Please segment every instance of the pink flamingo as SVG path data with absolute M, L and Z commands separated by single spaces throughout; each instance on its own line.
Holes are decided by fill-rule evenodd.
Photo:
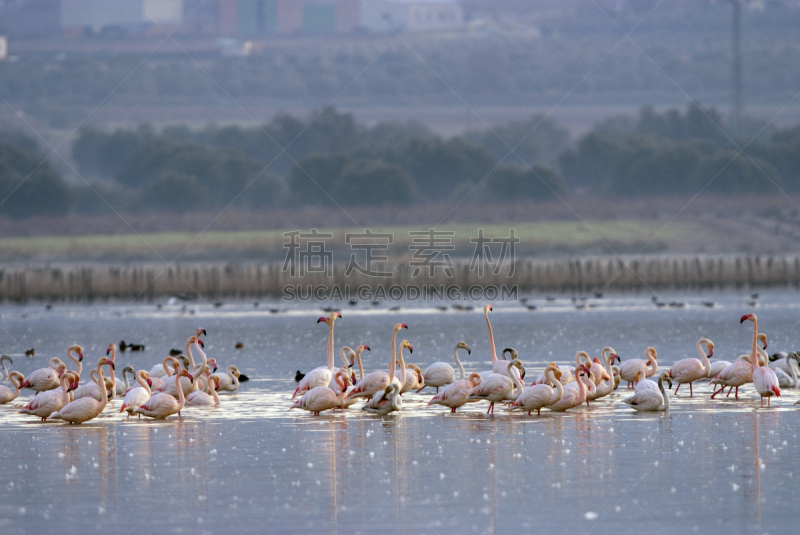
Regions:
M 193 378 L 187 370 L 181 369 L 175 376 L 174 381 L 175 389 L 178 394 L 178 399 L 169 394 L 162 392 L 157 392 L 139 407 L 134 409 L 134 413 L 141 414 L 148 417 L 156 419 L 164 419 L 176 413 L 181 418 L 180 410 L 185 406 L 185 397 L 182 389 L 179 384 L 182 377 L 188 377 L 191 382 Z
M 220 399 L 217 393 L 219 386 L 219 376 L 215 374 L 204 378 L 198 378 L 198 382 L 203 381 L 205 384 L 205 388 L 200 388 L 196 391 L 190 393 L 186 398 L 186 407 L 218 407 L 220 404 Z
M 99 401 L 90 396 L 74 400 L 66 405 L 57 412 L 52 413 L 49 417 L 53 419 L 60 419 L 72 424 L 80 424 L 95 418 L 101 414 L 108 402 L 108 390 L 102 387 L 101 392 L 101 400 Z M 114 363 L 105 357 L 101 357 L 98 362 L 96 370 L 98 375 L 98 384 L 105 384 L 105 379 L 102 369 L 102 365 L 109 364 L 114 370 Z
M 517 398 L 511 405 L 509 410 L 514 410 L 527 411 L 529 416 L 534 409 L 539 416 L 542 408 L 548 407 L 554 404 L 560 400 L 564 391 L 563 386 L 559 379 L 562 373 L 556 365 L 552 364 L 545 369 L 544 373 L 547 382 L 543 384 L 533 384 L 529 387 L 523 389 L 523 385 L 515 379 L 515 383 L 517 387 L 521 392 Z
M 20 386 L 22 388 L 28 388 L 33 390 L 37 393 L 57 388 L 60 383 L 59 379 L 66 370 L 66 365 L 58 358 L 51 358 L 49 362 L 49 367 L 38 369 L 31 373 L 27 377 Z
M 467 401 L 469 396 L 477 386 L 481 384 L 482 380 L 480 375 L 476 373 L 471 373 L 467 380 L 460 380 L 452 383 L 443 388 L 429 401 L 428 406 L 435 404 L 443 405 L 449 407 L 454 414 L 457 408 L 463 406 Z
M 576 367 L 576 381 L 570 383 L 564 387 L 562 396 L 559 401 L 549 407 L 552 411 L 565 411 L 571 408 L 578 407 L 585 401 L 587 391 L 586 386 L 579 376 L 583 374 L 589 375 L 589 368 L 584 364 Z
M 696 345 L 697 349 L 701 356 L 701 360 L 694 358 L 681 359 L 672 365 L 668 372 L 668 376 L 678 383 L 675 393 L 676 396 L 679 389 L 682 384 L 688 383 L 690 387 L 690 397 L 694 396 L 693 395 L 692 383 L 708 376 L 711 368 L 711 364 L 709 358 L 713 356 L 714 345 L 712 341 L 706 338 L 701 338 Z M 707 349 L 708 355 L 703 349 L 704 343 Z
M 340 388 L 338 395 L 332 389 L 327 386 L 321 386 L 315 387 L 305 393 L 300 399 L 296 400 L 289 410 L 297 408 L 308 411 L 317 416 L 324 411 L 339 408 L 343 408 L 343 404 L 346 394 L 346 386 L 343 378 L 347 374 L 339 370 L 335 374 L 334 379 Z
M 770 400 L 773 395 L 781 397 L 777 376 L 774 370 L 765 365 L 761 365 L 758 358 L 757 335 L 758 333 L 757 318 L 755 314 L 751 313 L 742 317 L 739 322 L 742 323 L 746 320 L 752 321 L 754 330 L 753 335 L 752 348 L 750 356 L 752 368 L 752 375 L 754 386 L 759 394 L 762 408 L 764 396 L 768 399 L 768 407 L 770 407 Z
M 630 388 L 635 382 L 639 369 L 644 369 L 646 378 L 656 374 L 658 367 L 656 350 L 652 346 L 645 349 L 646 361 L 641 359 L 630 359 L 619 364 L 620 373 L 621 379 L 628 382 L 627 388 Z
M 409 327 L 404 323 L 399 323 L 394 326 L 392 341 L 392 346 L 388 368 L 389 372 L 380 371 L 367 374 L 362 379 L 357 382 L 347 395 L 348 399 L 355 397 L 363 397 L 370 398 L 379 391 L 384 391 L 387 386 L 395 380 L 395 374 L 396 358 L 395 356 L 397 347 L 396 342 L 397 333 L 402 329 Z M 401 375 L 405 373 L 401 369 Z
M 12 401 L 18 397 L 20 392 L 20 385 L 25 379 L 23 374 L 17 371 L 12 371 L 8 376 L 8 378 L 14 387 L 13 391 L 4 385 L 0 385 L 0 405 L 6 404 Z
M 35 396 L 28 404 L 19 411 L 20 414 L 25 414 L 39 417 L 43 423 L 52 414 L 60 409 L 70 402 L 69 393 L 78 378 L 74 372 L 68 371 L 60 378 L 61 391 L 53 390 L 44 392 L 40 395 Z

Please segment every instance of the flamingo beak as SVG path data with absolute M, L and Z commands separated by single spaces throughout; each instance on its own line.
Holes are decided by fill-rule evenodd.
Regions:
M 152 381 L 149 379 L 147 379 L 147 382 L 148 386 L 152 386 Z
M 110 364 L 111 369 L 115 370 L 115 363 L 112 361 L 108 361 L 109 366 Z
M 370 347 L 365 345 L 364 347 L 363 345 L 364 350 L 371 351 Z
M 488 308 L 490 310 L 488 311 L 493 311 L 493 308 L 490 304 Z
M 323 322 L 327 323 L 329 318 L 321 317 L 317 320 L 317 323 Z
M 110 346 L 107 350 L 106 354 L 107 356 L 109 355 L 111 351 L 111 347 Z
M 84 357 L 83 353 L 81 352 L 78 353 L 79 361 L 82 361 Z
M 740 324 L 749 319 L 749 315 L 743 315 L 740 320 Z
M 337 317 L 341 319 L 342 317 L 341 313 L 337 312 L 335 313 Z
M 413 346 L 410 344 L 407 346 L 409 350 L 409 352 L 413 354 Z
M 194 383 L 193 382 L 194 378 L 191 374 L 188 374 L 188 376 L 190 380 L 190 382 Z
M 197 340 L 200 347 L 204 348 L 204 344 L 202 340 L 200 339 Z
M 206 336 L 207 336 L 206 330 L 204 329 L 202 329 L 202 334 Z
M 401 328 L 403 328 L 408 329 L 408 328 L 407 324 L 403 323 L 401 323 Z
M 709 349 L 708 357 L 710 358 L 713 357 L 713 347 Z

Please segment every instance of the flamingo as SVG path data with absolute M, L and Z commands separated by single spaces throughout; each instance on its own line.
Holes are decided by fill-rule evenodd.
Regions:
M 77 378 L 76 373 L 69 371 L 64 373 L 60 379 L 61 390 L 52 390 L 44 392 L 40 395 L 36 396 L 18 412 L 24 414 L 38 416 L 43 423 L 54 412 L 61 409 L 65 405 L 70 402 L 69 394 Z
M 615 381 L 615 375 L 612 364 L 615 358 L 619 360 L 619 356 L 615 353 L 613 349 L 607 346 L 602 352 L 601 356 L 605 364 L 605 379 L 601 380 L 597 385 L 594 393 L 590 395 L 587 394 L 587 399 L 592 400 L 599 399 L 608 395 L 613 391 L 617 383 Z
M 591 365 L 592 363 L 588 355 L 584 352 L 580 352 L 575 356 L 576 364 L 576 368 L 568 365 L 557 365 L 551 362 L 550 365 L 554 365 L 558 367 L 561 372 L 560 382 L 565 385 L 575 381 L 575 369 L 583 364 Z M 543 371 L 532 384 L 534 385 L 539 384 L 546 384 L 546 379 L 545 374 Z
M 561 398 L 554 404 L 549 407 L 552 411 L 565 411 L 571 408 L 578 407 L 585 401 L 586 395 L 586 386 L 582 380 L 577 379 L 563 387 L 563 392 Z M 585 364 L 581 364 L 576 368 L 575 373 L 581 375 L 582 373 L 589 374 L 589 369 Z
M 614 358 L 620 358 L 610 346 L 606 346 L 601 353 L 601 358 L 595 357 L 590 361 L 590 371 L 595 377 L 594 381 L 596 386 L 599 386 L 601 382 L 611 379 L 610 373 L 605 363 L 608 361 L 608 355 L 611 354 L 611 360 L 610 364 L 613 364 Z M 591 399 L 595 399 L 593 396 Z
M 707 376 L 711 368 L 711 364 L 708 358 L 713 357 L 714 342 L 706 338 L 701 338 L 696 345 L 697 349 L 701 356 L 701 360 L 694 358 L 688 358 L 682 359 L 674 363 L 668 372 L 668 376 L 679 384 L 676 388 L 675 395 L 677 395 L 679 389 L 682 384 L 688 383 L 690 387 L 690 397 L 693 397 L 693 390 L 692 385 L 694 381 L 697 381 Z M 703 351 L 703 345 L 705 345 L 708 352 Z
M 364 379 L 364 371 L 361 356 L 362 352 L 366 350 L 371 351 L 370 347 L 366 345 L 359 345 L 356 349 L 356 357 L 358 364 L 359 369 L 359 373 L 358 380 Z M 354 380 L 353 383 L 357 383 Z
M 489 407 L 486 414 L 494 414 L 494 407 L 496 401 L 513 400 L 513 391 L 515 384 L 512 379 L 519 380 L 512 372 L 511 368 L 516 366 L 518 370 L 522 366 L 522 362 L 518 359 L 514 359 L 507 364 L 507 373 L 502 375 L 495 373 L 488 376 L 477 386 L 473 390 L 468 398 L 468 402 L 472 402 L 485 400 L 490 402 Z
M 635 388 L 633 392 L 638 393 L 648 390 L 655 391 L 657 392 L 659 389 L 658 384 L 654 381 L 646 379 L 646 370 L 641 369 L 637 372 Z
M 410 363 L 406 363 L 407 375 L 405 383 L 400 394 L 413 390 L 418 391 L 424 388 L 425 384 L 421 369 L 417 365 Z
M 644 351 L 648 361 L 641 359 L 630 359 L 619 364 L 621 379 L 628 382 L 628 388 L 631 388 L 636 379 L 639 369 L 644 369 L 646 378 L 656 374 L 658 368 L 656 351 L 654 347 L 649 347 Z
M 238 390 L 240 383 L 239 378 L 241 373 L 235 365 L 229 365 L 226 369 L 226 373 L 219 376 L 219 391 L 229 391 L 233 392 Z
M 428 406 L 435 404 L 443 405 L 451 408 L 451 412 L 455 413 L 457 408 L 463 406 L 467 401 L 469 396 L 472 392 L 482 381 L 481 376 L 476 373 L 471 373 L 467 380 L 460 380 L 452 383 L 446 386 L 429 401 Z
M 426 386 L 435 387 L 437 394 L 440 387 L 452 383 L 455 379 L 455 373 L 453 367 L 446 363 L 441 361 L 432 363 L 422 373 L 424 385 L 418 391 L 423 390 Z M 453 354 L 453 358 L 459 370 L 459 379 L 464 380 L 465 376 L 465 372 L 462 364 L 459 359 L 458 354 L 458 349 L 465 349 L 471 356 L 471 348 L 463 341 L 459 341 L 456 345 Z
M 402 410 L 402 399 L 400 395 L 399 388 L 397 383 L 392 383 L 385 388 L 383 392 L 377 392 L 362 408 L 362 410 L 383 416 L 393 412 Z
M 779 388 L 778 379 L 775 371 L 767 366 L 760 363 L 758 357 L 757 336 L 758 332 L 757 325 L 757 317 L 754 313 L 750 313 L 741 317 L 740 324 L 747 320 L 753 322 L 753 336 L 751 356 L 753 372 L 752 373 L 754 387 L 759 394 L 762 408 L 764 396 L 768 399 L 768 407 L 771 407 L 770 402 L 773 395 L 780 397 L 781 393 Z
M 627 404 L 632 408 L 638 411 L 665 411 L 669 409 L 669 393 L 664 389 L 663 382 L 668 382 L 670 390 L 672 385 L 668 372 L 664 372 L 658 377 L 658 390 L 646 389 L 642 390 L 636 393 L 632 396 L 622 401 Z
M 398 348 L 396 364 L 399 369 L 399 379 L 396 375 L 392 377 L 391 383 L 396 383 L 400 388 L 402 394 L 402 389 L 406 382 L 409 374 L 402 353 L 403 348 L 408 348 L 409 352 L 413 354 L 413 348 L 407 340 L 403 340 Z
M 3 354 L 0 358 L 0 366 L 2 366 L 3 370 L 0 374 L 0 380 L 7 379 L 5 380 L 10 380 L 10 377 L 8 369 L 5 363 L 7 361 L 13 365 L 13 360 L 8 354 Z
M 184 396 L 186 396 L 193 391 L 195 387 L 194 380 L 194 376 L 189 372 L 189 376 L 184 376 L 178 381 L 174 381 L 176 374 L 164 378 L 160 387 L 152 389 L 157 393 L 159 392 L 168 394 L 177 399 L 179 396 L 175 385 L 179 384 Z M 178 358 L 172 357 L 168 357 L 172 359 L 174 369 L 180 371 Z M 189 371 L 187 368 L 185 371 Z
M 709 381 L 713 379 L 723 371 L 724 369 L 733 364 L 732 362 L 723 360 L 718 360 L 710 364 L 711 368 L 709 372 L 707 377 Z M 758 336 L 759 339 L 762 343 L 765 350 L 767 347 L 767 339 L 765 333 L 759 333 Z
M 14 387 L 13 391 L 4 385 L 0 385 L 0 405 L 6 404 L 12 401 L 18 397 L 20 392 L 20 385 L 25 379 L 23 374 L 17 371 L 13 371 L 7 376 Z
M 317 386 L 308 391 L 300 398 L 294 401 L 293 405 L 288 409 L 291 410 L 297 408 L 311 412 L 314 415 L 319 415 L 321 412 L 337 408 L 343 408 L 343 403 L 347 392 L 344 380 L 347 374 L 338 369 L 334 375 L 334 379 L 338 385 L 340 390 L 338 395 L 329 386 Z
M 134 410 L 134 413 L 140 414 L 155 419 L 164 419 L 172 415 L 177 413 L 179 418 L 181 418 L 180 412 L 183 408 L 185 404 L 185 397 L 182 389 L 179 385 L 182 377 L 188 377 L 193 383 L 193 377 L 187 370 L 181 369 L 175 374 L 174 379 L 175 390 L 178 395 L 178 399 L 169 394 L 162 392 L 156 392 L 140 406 Z
M 795 368 L 791 361 L 787 361 L 786 367 L 790 368 L 788 375 L 781 367 L 773 368 L 778 378 L 779 387 L 784 388 L 795 388 L 798 382 L 797 375 L 795 371 Z
M 493 332 L 488 313 L 494 309 L 491 305 L 486 305 L 484 308 L 484 313 L 489 333 L 492 368 L 491 373 L 494 373 L 503 375 L 511 373 L 517 375 L 521 382 L 524 377 L 524 368 L 519 368 L 513 367 L 509 369 L 505 362 L 497 358 L 497 356 Z
M 185 406 L 202 407 L 218 407 L 220 404 L 220 399 L 216 392 L 219 387 L 219 376 L 215 374 L 204 379 L 198 378 L 198 382 L 205 381 L 205 389 L 199 389 L 189 394 L 186 398 Z
M 126 410 L 129 419 L 135 409 L 139 407 L 151 397 L 152 393 L 151 387 L 152 382 L 147 371 L 142 370 L 136 373 L 136 380 L 137 384 L 127 390 L 119 414 Z
M 327 366 L 315 368 L 305 375 L 298 385 L 292 396 L 292 400 L 299 394 L 303 394 L 318 386 L 327 388 L 330 384 L 335 370 L 334 347 L 334 323 L 336 319 L 342 317 L 339 312 L 333 312 L 328 318 L 322 317 L 317 320 L 317 323 L 326 323 L 329 327 L 329 335 L 327 347 Z
M 101 414 L 108 402 L 109 397 L 107 388 L 101 388 L 101 400 L 99 401 L 90 396 L 77 399 L 68 403 L 57 411 L 52 413 L 49 417 L 53 419 L 60 419 L 66 421 L 71 424 L 80 424 L 95 418 Z M 112 370 L 114 369 L 114 363 L 105 357 L 101 357 L 98 362 L 96 370 L 98 377 L 98 383 L 105 384 L 105 378 L 101 367 L 106 364 L 110 365 Z
M 781 370 L 784 374 L 788 376 L 793 373 L 792 359 L 796 361 L 799 366 L 800 364 L 800 352 L 795 351 L 781 358 L 769 363 L 769 367 L 776 371 Z
M 66 370 L 66 365 L 58 358 L 54 357 L 49 360 L 49 367 L 38 369 L 31 373 L 27 377 L 20 386 L 22 388 L 29 388 L 36 391 L 36 395 L 41 392 L 54 389 L 58 387 L 60 383 L 59 379 Z
M 101 382 L 98 374 L 97 382 L 91 381 L 75 390 L 74 395 L 74 399 L 81 399 L 85 397 L 91 397 L 97 401 L 101 401 L 103 396 L 101 390 L 105 390 L 105 377 L 102 381 L 103 387 L 100 386 Z M 114 386 L 115 372 L 115 364 L 113 358 L 101 357 L 101 360 L 108 364 L 110 371 L 109 378 L 112 382 L 111 391 L 109 394 L 111 400 L 116 396 L 116 390 Z M 116 351 L 116 345 L 112 343 L 107 350 L 107 355 Z
M 562 373 L 560 369 L 554 365 L 548 365 L 544 372 L 547 382 L 543 384 L 533 384 L 529 387 L 523 389 L 521 383 L 515 380 L 516 386 L 521 391 L 518 397 L 511 405 L 509 410 L 527 411 L 529 416 L 534 409 L 539 416 L 541 409 L 553 405 L 561 399 L 564 389 L 562 384 L 559 379 Z
M 67 357 L 75 363 L 76 368 L 75 373 L 79 379 L 82 371 L 82 361 L 84 357 L 81 346 L 76 344 L 69 347 L 67 351 Z M 73 356 L 73 351 L 77 355 Z
M 392 351 L 390 357 L 389 368 L 389 372 L 380 371 L 367 374 L 357 382 L 347 395 L 348 399 L 355 397 L 360 397 L 371 398 L 375 393 L 385 390 L 386 386 L 393 382 L 396 362 L 396 337 L 398 332 L 403 328 L 408 329 L 406 323 L 399 323 L 394 326 L 392 341 Z

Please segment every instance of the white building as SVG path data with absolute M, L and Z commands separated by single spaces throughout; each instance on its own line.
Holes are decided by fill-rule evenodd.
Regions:
M 378 33 L 403 30 L 411 32 L 456 30 L 464 27 L 464 10 L 458 1 L 454 0 L 362 0 L 361 11 L 361 26 L 366 29 Z

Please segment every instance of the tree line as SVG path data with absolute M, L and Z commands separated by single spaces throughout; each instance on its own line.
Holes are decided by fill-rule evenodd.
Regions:
M 573 142 L 567 131 L 550 118 L 539 116 L 449 138 L 437 136 L 419 122 L 361 124 L 351 115 L 329 107 L 302 118 L 283 114 L 258 127 L 212 125 L 199 130 L 177 125 L 157 130 L 146 124 L 130 129 L 81 128 L 71 153 L 80 177 L 67 183 L 30 138 L 10 132 L 0 135 L 0 204 L 0 214 L 16 218 L 40 215 L 93 214 L 113 210 L 131 212 L 181 212 L 230 206 L 252 209 L 299 206 L 409 205 L 415 203 L 476 203 L 527 200 L 545 201 L 579 192 L 598 197 L 688 196 L 705 191 L 721 194 L 768 193 L 781 188 L 790 192 L 800 191 L 800 127 L 776 129 L 755 121 L 746 122 L 738 132 L 730 131 L 719 111 L 692 103 L 686 110 L 657 111 L 645 106 L 636 117 L 618 116 L 602 122 Z

